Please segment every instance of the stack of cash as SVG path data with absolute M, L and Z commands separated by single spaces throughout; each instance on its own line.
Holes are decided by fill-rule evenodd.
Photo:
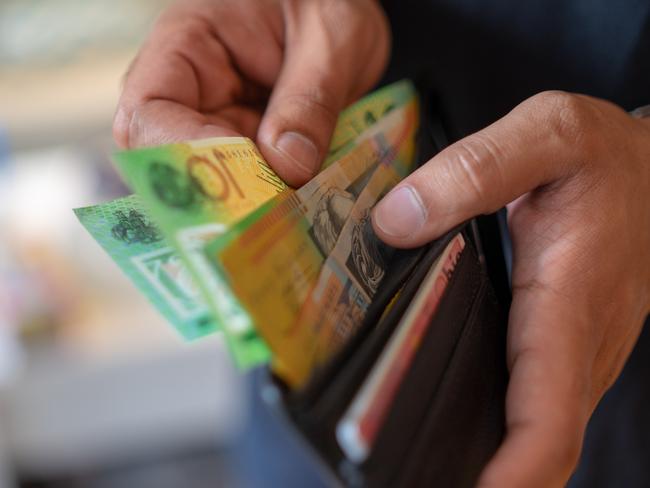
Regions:
M 299 387 L 349 339 L 361 323 L 384 274 L 390 249 L 380 243 L 373 232 L 368 215 L 373 205 L 413 168 L 415 153 L 415 135 L 418 124 L 417 98 L 411 83 L 404 81 L 382 88 L 342 112 L 332 139 L 331 148 L 320 172 L 302 188 L 291 189 L 276 175 L 250 139 L 237 137 L 208 139 L 126 151 L 115 154 L 115 162 L 134 194 L 111 202 L 74 210 L 81 222 L 139 288 L 186 340 L 195 339 L 221 330 L 236 363 L 243 368 L 270 362 L 275 373 L 293 388 Z

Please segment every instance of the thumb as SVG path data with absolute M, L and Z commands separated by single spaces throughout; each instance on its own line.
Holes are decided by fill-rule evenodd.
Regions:
M 349 1 L 339 2 L 289 2 L 285 3 L 286 45 L 283 66 L 272 93 L 258 132 L 258 143 L 262 152 L 276 172 L 291 185 L 297 186 L 305 182 L 317 173 L 324 158 L 340 111 L 355 97 L 371 87 L 383 67 L 386 56 L 371 56 L 379 60 L 366 62 L 360 71 L 355 60 L 359 47 L 358 37 L 362 34 L 362 23 L 358 22 L 359 13 L 354 10 Z M 351 11 L 343 14 L 334 12 L 332 4 Z M 387 52 L 387 39 L 384 48 Z
M 434 157 L 393 189 L 374 209 L 372 219 L 375 230 L 382 240 L 397 247 L 415 247 L 435 238 L 456 225 L 479 214 L 494 212 L 522 195 L 540 187 L 559 180 L 575 172 L 577 162 L 591 158 L 594 134 L 588 135 L 583 130 L 584 121 L 594 117 L 587 97 L 559 92 L 544 92 L 524 102 L 503 118 L 484 129 L 455 143 Z

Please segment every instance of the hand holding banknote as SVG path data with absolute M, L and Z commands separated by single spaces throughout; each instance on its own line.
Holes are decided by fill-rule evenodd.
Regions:
M 526 101 L 501 120 L 445 150 L 396 187 L 375 209 L 374 222 L 377 232 L 390 244 L 409 247 L 429 240 L 475 214 L 492 212 L 508 203 L 514 248 L 513 299 L 509 327 L 509 362 L 511 377 L 507 401 L 507 439 L 483 476 L 481 487 L 521 486 L 534 487 L 563 487 L 578 461 L 586 423 L 599 400 L 621 372 L 650 309 L 650 208 L 647 197 L 650 191 L 650 120 L 636 119 L 605 101 L 558 92 L 544 93 Z
M 298 186 L 314 175 L 324 159 L 339 112 L 369 89 L 377 80 L 387 60 L 389 39 L 387 24 L 375 0 L 346 1 L 258 0 L 184 1 L 176 3 L 162 15 L 127 75 L 114 123 L 114 137 L 122 147 L 152 146 L 168 142 L 222 136 L 244 135 L 256 141 L 266 160 L 287 183 Z

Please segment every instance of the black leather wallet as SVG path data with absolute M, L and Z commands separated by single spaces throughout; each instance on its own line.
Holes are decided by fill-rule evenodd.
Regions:
M 277 394 L 265 396 L 275 411 L 285 417 L 287 427 L 298 431 L 321 464 L 343 485 L 356 487 L 417 486 L 471 487 L 501 442 L 504 431 L 505 394 L 508 377 L 505 355 L 506 332 L 510 293 L 496 216 L 486 216 L 467 222 L 422 248 L 394 252 L 385 277 L 361 326 L 335 357 L 313 375 L 308 384 L 299 391 L 290 391 L 269 375 L 268 382 Z M 354 459 L 342 449 L 337 432 L 337 425 L 393 338 L 410 305 L 436 260 L 459 233 L 466 245 L 459 256 L 442 295 L 391 400 L 369 451 L 362 460 Z M 423 114 L 425 122 L 420 135 L 421 160 L 425 160 L 446 144 L 440 121 L 433 114 Z

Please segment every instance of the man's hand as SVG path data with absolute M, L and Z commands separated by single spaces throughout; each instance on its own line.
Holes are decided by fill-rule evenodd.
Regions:
M 217 136 L 244 135 L 255 139 L 269 163 L 285 181 L 296 186 L 303 183 L 316 173 L 324 156 L 340 110 L 360 96 L 376 82 L 385 66 L 389 50 L 389 35 L 387 23 L 376 0 L 181 0 L 165 12 L 160 18 L 127 75 L 114 122 L 114 138 L 123 147 L 153 145 L 171 141 Z
M 637 339 L 650 307 L 650 119 L 635 119 L 609 103 L 583 96 L 551 91 L 532 97 L 495 124 L 450 146 L 393 189 L 373 211 L 374 230 L 388 243 L 402 247 L 416 246 L 434 238 L 455 225 L 477 214 L 492 212 L 509 203 L 509 223 L 514 245 L 513 297 L 508 336 L 508 360 L 511 376 L 507 399 L 507 438 L 481 477 L 479 487 L 557 487 L 565 485 L 578 460 L 586 424 L 598 401 L 618 376 Z

